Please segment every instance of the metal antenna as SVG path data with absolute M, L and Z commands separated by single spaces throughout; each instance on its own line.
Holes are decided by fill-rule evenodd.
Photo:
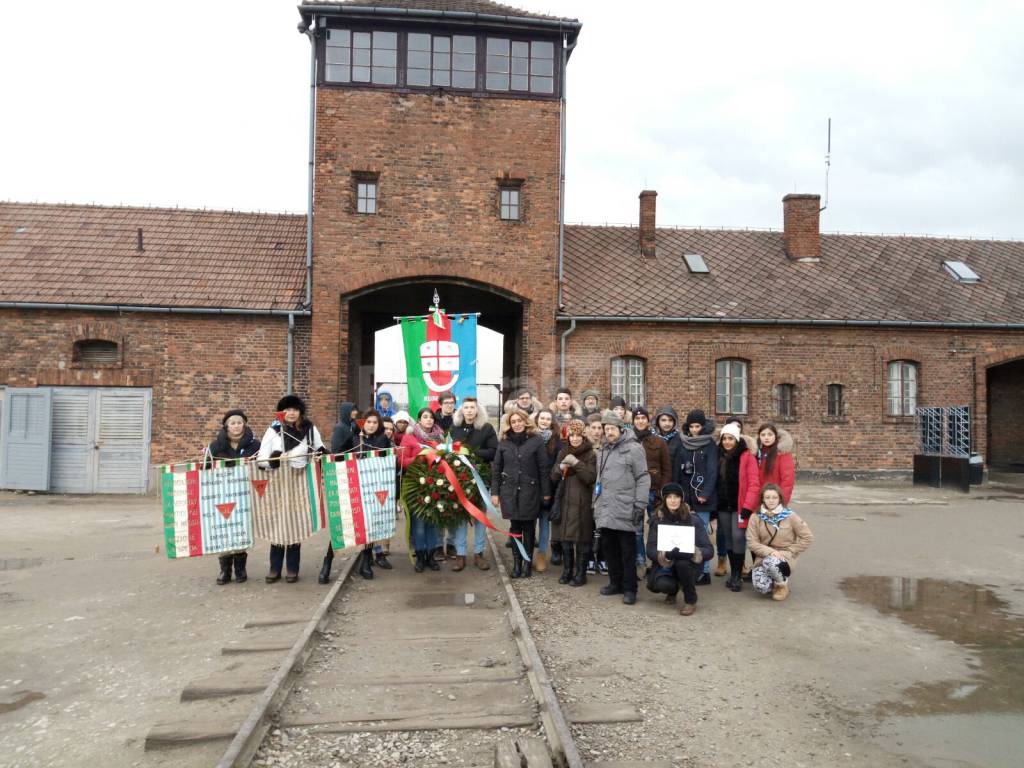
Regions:
M 827 129 L 827 149 L 825 157 L 826 172 L 825 187 L 825 200 L 824 204 L 819 210 L 819 212 L 826 210 L 829 202 L 829 180 L 830 166 L 831 144 L 831 118 L 828 118 Z

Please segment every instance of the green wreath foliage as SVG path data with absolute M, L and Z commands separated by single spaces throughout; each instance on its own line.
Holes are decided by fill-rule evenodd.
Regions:
M 401 488 L 401 497 L 407 511 L 440 528 L 454 527 L 470 517 L 458 498 L 449 479 L 442 470 L 440 462 L 428 463 L 427 457 L 419 456 L 404 471 Z M 453 471 L 467 499 L 482 509 L 482 500 L 471 472 L 463 459 L 467 458 L 488 483 L 489 469 L 486 463 L 479 460 L 474 451 L 467 446 L 461 446 L 460 452 L 439 450 L 438 454 Z

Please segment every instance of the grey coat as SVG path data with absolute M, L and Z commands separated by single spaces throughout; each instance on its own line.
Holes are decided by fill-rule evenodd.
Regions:
M 644 513 L 647 507 L 651 480 L 644 450 L 630 430 L 625 430 L 615 443 L 604 445 L 598 453 L 597 460 L 598 474 L 597 481 L 602 489 L 594 504 L 594 518 L 597 527 L 626 531 L 636 531 L 641 529 Z
M 551 495 L 546 448 L 539 435 L 530 435 L 521 446 L 508 439 L 503 439 L 499 442 L 492 470 L 491 494 L 499 497 L 501 514 L 504 519 L 523 521 L 536 519 L 539 515 L 543 498 Z

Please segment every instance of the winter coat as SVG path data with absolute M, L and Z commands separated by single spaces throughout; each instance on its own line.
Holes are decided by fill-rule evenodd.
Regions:
M 679 455 L 682 449 L 682 444 L 678 427 L 678 417 L 675 409 L 671 406 L 663 406 L 657 410 L 651 428 L 654 433 L 666 442 L 668 448 L 670 463 L 673 469 L 672 474 L 663 482 L 668 482 L 676 472 L 675 468 L 680 465 Z M 662 433 L 657 423 L 662 415 L 668 415 L 674 420 L 675 424 L 670 432 L 666 433 Z
M 498 441 L 496 433 L 493 427 L 488 421 L 483 409 L 478 409 L 477 417 L 473 424 L 466 425 L 461 409 L 454 414 L 451 436 L 453 441 L 458 441 L 474 449 L 481 462 L 491 463 L 494 459 L 497 449 Z
M 649 430 L 641 437 L 634 428 L 634 433 L 644 450 L 647 462 L 648 470 L 651 477 L 651 489 L 655 495 L 655 499 L 661 499 L 661 488 L 672 479 L 672 467 L 670 463 L 667 443 Z
M 499 497 L 501 514 L 504 519 L 522 521 L 534 520 L 539 516 L 544 497 L 551 497 L 551 486 L 544 444 L 538 435 L 529 435 L 520 445 L 509 436 L 499 442 L 492 468 L 491 495 Z
M 748 436 L 741 436 L 747 448 L 739 456 L 738 479 L 738 491 L 735 498 L 725 499 L 718 493 L 717 508 L 720 511 L 743 511 L 752 512 L 758 509 L 760 502 L 760 489 L 759 470 L 756 459 L 756 445 L 753 439 Z M 746 523 L 742 522 L 740 527 L 746 527 Z
M 797 514 L 793 513 L 780 523 L 777 529 L 766 522 L 756 512 L 750 518 L 746 531 L 747 545 L 754 557 L 754 566 L 760 565 L 767 556 L 778 553 L 789 563 L 791 569 L 795 569 L 796 561 L 799 555 L 809 547 L 813 540 L 813 535 L 809 527 Z
M 375 400 L 375 408 L 382 418 L 392 418 L 395 413 L 395 403 L 393 395 L 390 390 L 383 388 L 378 388 Z M 386 408 L 381 405 L 381 395 L 387 395 L 389 399 L 389 403 Z
M 356 437 L 354 450 L 361 451 L 385 450 L 392 448 L 393 444 L 382 428 L 371 435 L 367 435 L 362 432 Z
M 618 440 L 602 447 L 597 455 L 598 479 L 601 489 L 594 506 L 595 525 L 600 528 L 627 531 L 637 531 L 642 524 L 645 511 L 648 504 L 651 478 L 647 466 L 646 455 L 631 431 L 623 431 Z
M 593 511 L 593 487 L 597 476 L 596 454 L 588 439 L 576 452 L 577 464 L 567 469 L 564 477 L 559 463 L 570 453 L 570 446 L 566 445 L 559 452 L 550 473 L 553 482 L 560 481 L 560 490 L 558 497 L 561 508 L 561 517 L 558 522 L 552 523 L 551 534 L 553 540 L 576 543 L 591 543 L 595 529 Z
M 331 454 L 337 454 L 347 452 L 353 448 L 357 431 L 351 419 L 351 413 L 355 408 L 355 404 L 351 402 L 343 402 L 340 407 L 339 420 L 333 430 L 331 440 Z
M 759 469 L 759 491 L 765 484 L 772 483 L 779 485 L 782 490 L 782 503 L 785 507 L 791 502 L 792 494 L 795 484 L 795 463 L 793 453 L 793 439 L 788 431 L 779 429 L 778 434 L 776 459 L 770 472 L 767 468 L 767 458 L 759 453 L 757 457 Z
M 675 469 L 675 481 L 682 485 L 686 494 L 686 502 L 694 512 L 713 512 L 717 507 L 718 446 L 713 440 L 714 422 L 708 419 L 699 436 L 693 437 L 686 435 L 681 436 L 682 450 L 679 455 L 679 463 Z M 692 463 L 693 469 L 692 474 L 686 474 L 684 470 L 687 463 Z M 698 501 L 698 496 L 704 496 L 705 502 Z
M 565 426 L 572 418 L 583 418 L 583 410 L 581 405 L 576 400 L 572 400 L 569 411 L 563 413 L 557 409 L 557 403 L 553 401 L 547 408 L 554 414 L 556 424 L 560 426 Z
M 456 411 L 450 416 L 445 416 L 440 407 L 434 411 L 435 425 L 441 429 L 443 433 L 448 433 L 453 426 L 454 418 Z
M 411 426 L 402 437 L 399 443 L 398 454 L 398 462 L 403 469 L 408 467 L 419 455 L 424 446 L 430 441 L 439 441 L 443 439 L 443 433 L 435 426 L 431 433 L 425 433 L 418 423 Z
M 214 441 L 210 443 L 208 450 L 214 459 L 235 459 L 250 458 L 257 455 L 260 447 L 260 441 L 256 439 L 251 429 L 247 425 L 239 442 L 237 449 L 232 447 L 224 427 L 219 431 Z M 235 466 L 234 462 L 228 466 Z
M 657 565 L 657 533 L 659 525 L 683 525 L 695 528 L 695 551 L 700 551 L 702 558 L 702 562 L 711 560 L 714 555 L 714 550 L 707 529 L 697 515 L 691 514 L 684 517 L 672 515 L 663 509 L 659 509 L 658 513 L 649 529 L 646 545 L 646 553 L 649 560 Z M 686 554 L 684 559 L 692 560 L 692 555 Z
M 276 421 L 265 431 L 258 453 L 258 466 L 263 469 L 273 469 L 279 467 L 284 461 L 270 461 L 270 459 L 279 456 L 287 457 L 287 465 L 294 469 L 304 468 L 312 457 L 327 450 L 315 425 L 309 421 L 305 421 L 302 430 L 297 431 Z

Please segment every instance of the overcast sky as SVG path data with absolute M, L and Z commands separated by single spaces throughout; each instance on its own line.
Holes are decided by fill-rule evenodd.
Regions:
M 662 0 L 519 0 L 518 7 L 578 18 L 585 24 L 569 68 L 567 219 L 574 223 L 634 223 L 641 188 L 657 189 L 659 225 L 780 228 L 784 193 L 825 193 L 826 120 L 833 118 L 831 199 L 822 219 L 823 230 L 1024 238 L 1024 42 L 1024 4 L 1017 2 L 705 3 Z M 0 199 L 293 211 L 305 210 L 309 44 L 296 30 L 296 3 L 282 0 L 138 2 L 50 0 L 4 3 L 0 12 L 0 81 L 4 107 L 0 128 Z

